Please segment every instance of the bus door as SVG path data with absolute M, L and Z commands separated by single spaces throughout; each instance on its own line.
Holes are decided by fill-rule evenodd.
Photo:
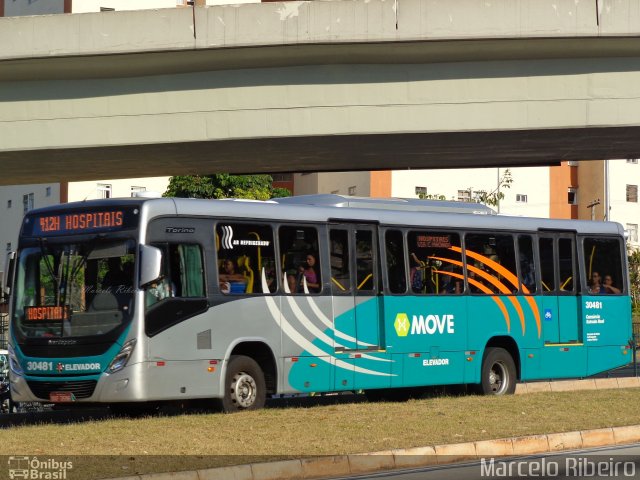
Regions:
M 576 258 L 576 239 L 574 234 L 570 233 L 540 234 L 539 241 L 543 302 L 543 338 L 545 345 L 562 344 L 580 344 L 582 340 L 581 321 L 581 302 L 577 292 L 579 281 Z
M 338 359 L 343 358 L 352 366 L 364 364 L 368 356 L 367 351 L 379 351 L 381 343 L 381 299 L 378 295 L 378 273 L 377 226 L 360 225 L 337 225 L 330 227 L 330 241 L 331 285 L 332 287 L 335 348 Z M 341 368 L 337 368 L 335 379 L 337 389 L 354 388 L 355 375 L 350 375 Z M 365 375 L 357 381 L 359 389 L 370 385 L 366 385 Z M 388 380 L 388 376 L 374 376 L 375 382 L 382 378 Z

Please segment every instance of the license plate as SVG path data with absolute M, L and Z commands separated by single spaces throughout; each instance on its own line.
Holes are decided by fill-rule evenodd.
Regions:
M 75 395 L 71 392 L 50 392 L 49 398 L 51 402 L 62 403 L 74 402 L 76 400 Z

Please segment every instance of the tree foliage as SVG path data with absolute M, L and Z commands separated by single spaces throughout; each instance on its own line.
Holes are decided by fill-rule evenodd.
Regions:
M 640 250 L 630 248 L 628 252 L 629 275 L 630 279 L 630 293 L 634 312 L 637 312 L 640 306 Z
M 474 198 L 476 202 L 495 207 L 499 205 L 500 201 L 504 198 L 504 193 L 500 190 L 510 188 L 513 180 L 510 170 L 506 169 L 503 174 L 499 179 L 496 189 L 489 192 L 484 190 L 473 191 L 471 188 L 469 189 L 472 193 L 472 198 Z
M 239 198 L 259 200 L 266 200 L 271 198 L 288 196 L 292 195 L 289 190 L 281 188 L 274 188 L 272 184 L 273 178 L 269 175 L 245 175 L 216 174 L 200 176 L 175 176 L 170 178 L 169 185 L 163 196 L 168 197 L 199 198 L 217 199 L 228 198 Z

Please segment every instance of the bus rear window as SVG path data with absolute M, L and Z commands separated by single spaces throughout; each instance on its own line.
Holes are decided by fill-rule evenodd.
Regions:
M 620 238 L 585 238 L 583 244 L 584 259 L 585 263 L 584 267 L 585 275 L 587 282 L 586 289 L 589 294 L 620 294 L 624 292 L 622 250 Z

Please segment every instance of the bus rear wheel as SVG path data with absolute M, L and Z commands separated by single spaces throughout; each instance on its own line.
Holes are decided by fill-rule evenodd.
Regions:
M 487 349 L 482 365 L 480 391 L 486 395 L 497 395 L 514 394 L 517 378 L 515 363 L 511 356 L 505 349 L 495 347 Z
M 259 409 L 265 406 L 266 398 L 266 384 L 263 371 L 255 360 L 249 357 L 240 355 L 235 355 L 230 358 L 227 370 L 225 385 L 225 392 L 222 401 L 222 407 L 224 411 L 229 413 L 238 411 Z

